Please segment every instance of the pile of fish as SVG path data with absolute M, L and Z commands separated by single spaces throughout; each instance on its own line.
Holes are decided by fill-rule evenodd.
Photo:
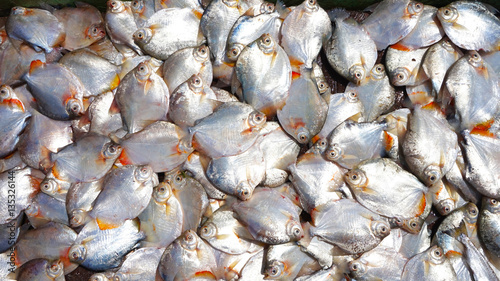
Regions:
M 346 9 L 323 10 L 315 0 L 308 0 L 295 7 L 252 0 L 136 0 L 132 2 L 109 0 L 105 14 L 87 4 L 77 2 L 76 7 L 13 8 L 0 31 L 0 280 L 62 280 L 79 266 L 95 272 L 90 280 L 500 280 L 500 21 L 494 8 L 478 2 L 456 1 L 440 9 L 410 0 L 385 0 L 367 9 L 365 19 L 357 20 Z M 344 93 L 332 93 L 331 76 L 346 85 Z M 402 90 L 407 94 L 396 103 L 396 92 Z

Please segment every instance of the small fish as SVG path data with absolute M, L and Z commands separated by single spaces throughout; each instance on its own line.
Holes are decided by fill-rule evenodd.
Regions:
M 105 16 L 105 23 L 107 34 L 110 38 L 113 43 L 122 45 L 127 47 L 131 49 L 137 53 L 137 54 L 142 55 L 143 53 L 140 47 L 136 45 L 133 38 L 133 34 L 136 32 L 137 28 L 131 8 L 129 4 L 127 4 L 131 2 L 124 2 L 117 0 L 108 0 L 107 5 L 107 10 Z
M 36 50 L 42 50 L 46 53 L 50 53 L 54 48 L 63 42 L 66 36 L 63 23 L 60 22 L 53 14 L 46 10 L 33 8 L 27 8 L 16 6 L 12 8 L 6 23 L 6 30 L 9 37 L 27 42 Z
M 301 66 L 308 68 L 312 68 L 312 64 L 318 55 L 322 46 L 330 37 L 332 33 L 332 26 L 328 15 L 324 9 L 320 7 L 316 0 L 305 0 L 291 11 L 286 17 L 283 22 L 281 30 L 282 37 L 281 42 L 282 47 L 289 56 L 293 71 L 300 72 Z
M 482 2 L 456 1 L 448 5 L 439 9 L 437 15 L 446 34 L 454 44 L 461 48 L 468 50 L 481 50 L 488 51 L 499 50 L 500 46 L 500 21 Z
M 153 0 L 133 0 L 131 6 L 132 12 L 134 16 L 135 21 L 138 28 L 140 28 L 144 27 L 147 21 L 155 12 L 155 1 Z
M 426 251 L 416 255 L 407 262 L 401 276 L 401 280 L 424 280 L 428 281 L 433 280 L 458 280 L 455 272 L 450 262 L 444 254 L 442 249 L 438 246 L 433 246 L 426 250 Z
M 324 46 L 327 57 L 330 64 L 336 72 L 355 84 L 360 85 L 369 74 L 371 70 L 374 66 L 377 59 L 377 47 L 374 42 L 355 20 L 349 17 L 349 13 L 342 9 L 335 9 L 328 13 L 335 26 L 331 37 Z
M 197 150 L 212 158 L 235 155 L 245 151 L 255 143 L 260 131 L 266 122 L 266 115 L 253 109 L 250 105 L 238 102 L 227 102 L 220 106 L 210 115 L 202 119 L 194 126 L 189 128 L 189 132 L 193 139 L 193 147 Z
M 76 75 L 75 75 L 66 67 L 57 63 L 46 64 L 38 60 L 31 61 L 30 70 L 23 78 L 27 83 L 30 90 L 37 103 L 40 112 L 45 115 L 56 120 L 67 120 L 74 119 L 82 115 L 84 111 L 83 100 L 83 96 L 87 96 L 85 87 Z
M 320 267 L 316 260 L 301 250 L 300 246 L 299 246 L 294 243 L 285 243 L 287 244 L 273 245 L 270 246 L 266 254 L 263 272 L 266 280 L 295 280 L 296 277 L 318 270 Z
M 17 280 L 22 281 L 65 281 L 64 272 L 64 266 L 61 260 L 50 261 L 46 259 L 35 259 L 26 263 L 19 268 L 19 271 L 17 276 Z
M 390 45 L 395 44 L 409 34 L 417 24 L 420 16 L 424 9 L 424 5 L 419 2 L 407 0 L 384 0 L 377 5 L 370 16 L 367 17 L 361 24 L 362 27 L 374 41 L 379 51 L 386 48 Z
M 164 248 L 148 247 L 144 247 L 131 252 L 124 257 L 124 260 L 119 269 L 114 275 L 115 280 L 154 280 L 159 262 L 164 251 Z
M 158 11 L 149 18 L 146 23 L 144 28 L 139 29 L 133 34 L 133 38 L 137 45 L 141 47 L 144 52 L 158 59 L 165 60 L 176 51 L 184 48 L 200 46 L 205 40 L 199 26 L 200 20 L 198 16 L 189 8 L 171 8 Z
M 444 32 L 441 27 L 440 23 L 437 16 L 438 9 L 432 6 L 428 5 L 424 5 L 424 8 L 420 16 L 416 25 L 411 32 L 400 41 L 399 44 L 406 47 L 410 49 L 416 49 L 432 45 L 442 39 Z
M 239 219 L 247 228 L 255 240 L 270 244 L 280 244 L 292 241 L 297 241 L 304 235 L 303 230 L 300 224 L 299 215 L 297 211 L 297 207 L 286 197 L 279 192 L 272 189 L 263 188 L 255 190 L 252 197 L 246 201 L 241 201 L 233 205 L 233 209 L 237 214 Z
M 93 207 L 96 199 L 102 190 L 103 186 L 104 179 L 102 177 L 101 179 L 93 182 L 85 183 L 76 183 L 72 184 L 67 193 L 66 198 L 66 208 L 69 220 L 70 226 L 74 228 L 81 226 L 85 224 L 91 220 L 88 213 Z
M 0 87 L 0 131 L 1 129 L 0 138 L 0 158 L 4 158 L 13 152 L 17 148 L 20 138 L 21 133 L 28 124 L 28 119 L 31 115 L 31 112 L 25 111 L 25 107 L 23 103 L 17 96 L 11 87 L 4 85 Z
M 65 202 L 57 199 L 42 192 L 36 195 L 33 199 L 29 207 L 25 210 L 25 214 L 26 214 L 30 223 L 33 227 L 38 228 L 50 222 L 55 222 L 67 225 L 69 225 L 68 216 L 66 210 Z
M 386 60 L 385 64 L 392 84 L 396 86 L 405 86 L 409 85 L 411 86 L 420 84 L 428 79 L 425 73 L 421 67 L 423 59 L 428 47 L 412 50 L 402 47 L 399 43 L 388 47 L 386 54 Z

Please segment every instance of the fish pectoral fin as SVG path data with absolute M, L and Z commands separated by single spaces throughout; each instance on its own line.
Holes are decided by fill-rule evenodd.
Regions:
M 95 218 L 98 226 L 100 230 L 107 230 L 117 228 L 121 226 L 121 224 L 117 224 L 113 222 L 108 221 L 104 219 Z

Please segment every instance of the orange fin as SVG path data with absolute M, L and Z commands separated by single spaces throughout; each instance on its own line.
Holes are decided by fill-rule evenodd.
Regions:
M 104 221 L 98 218 L 96 220 L 98 226 L 100 230 L 107 230 L 117 228 L 121 225 L 120 224 L 116 224 Z
M 425 193 L 422 193 L 422 197 L 420 201 L 418 207 L 417 205 L 418 212 L 417 216 L 419 216 L 423 214 L 426 208 L 426 203 L 427 205 Z
M 408 52 L 412 50 L 412 49 L 398 42 L 398 43 L 391 45 L 390 48 L 392 48 L 396 50 Z
M 118 86 L 120 82 L 120 78 L 118 74 L 116 74 L 112 81 L 110 85 L 110 90 L 112 90 L 118 87 Z
M 211 279 L 215 280 L 217 279 L 215 275 L 212 272 L 208 271 L 199 271 L 194 274 L 193 277 L 197 279 L 199 278 L 206 279 Z
M 132 165 L 133 163 L 130 159 L 126 153 L 125 148 L 121 153 L 118 159 L 121 164 L 124 165 Z
M 472 129 L 470 133 L 473 134 L 485 136 L 490 137 L 495 137 L 495 134 L 491 133 L 489 130 L 494 122 L 494 120 L 493 119 L 482 123 L 476 124 L 476 126 Z
M 297 72 L 293 71 L 292 72 L 292 81 L 297 79 L 300 78 L 301 74 Z
M 34 70 L 38 68 L 42 67 L 46 64 L 39 60 L 35 60 L 33 61 L 32 61 L 30 65 L 29 74 L 31 75 Z
M 394 145 L 394 139 L 388 132 L 384 131 L 385 148 L 385 149 L 388 153 Z

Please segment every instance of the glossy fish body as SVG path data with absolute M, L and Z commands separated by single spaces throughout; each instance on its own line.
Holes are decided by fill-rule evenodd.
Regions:
M 134 16 L 135 21 L 138 28 L 140 28 L 144 27 L 147 21 L 155 12 L 155 1 L 153 0 L 133 0 L 131 6 L 132 12 Z
M 137 243 L 144 238 L 144 233 L 139 231 L 139 224 L 133 220 L 127 220 L 118 228 L 102 230 L 96 221 L 92 220 L 84 226 L 79 233 L 69 251 L 69 259 L 73 262 L 77 263 L 91 270 L 97 271 L 101 271 L 113 268 L 119 266 L 123 257 L 134 248 Z M 108 242 L 113 240 L 113 244 Z
M 206 83 L 199 74 L 194 74 L 185 82 L 180 85 L 172 94 L 170 100 L 170 104 L 168 116 L 175 124 L 183 128 L 195 125 L 196 121 L 201 119 L 211 114 L 220 103 L 216 101 L 217 97 L 211 88 Z
M 442 249 L 438 246 L 434 246 L 423 252 L 416 255 L 407 262 L 401 276 L 401 280 L 450 280 L 457 280 L 456 274 L 450 262 L 444 254 Z
M 297 71 L 301 65 L 307 68 L 312 68 L 312 63 L 316 58 L 323 44 L 330 38 L 332 31 L 332 27 L 328 15 L 315 0 L 306 0 L 296 7 L 288 14 L 283 22 L 281 30 L 282 39 L 281 44 L 283 48 L 289 56 L 294 71 Z
M 75 8 L 71 7 L 65 7 L 53 12 L 54 16 L 64 25 L 66 37 L 61 47 L 71 51 L 89 46 L 93 43 L 101 39 L 106 36 L 104 24 L 104 20 L 100 12 L 96 7 L 86 4 L 79 4 Z
M 66 200 L 66 208 L 69 219 L 70 227 L 76 227 L 81 226 L 87 223 L 90 219 L 88 213 L 93 207 L 95 201 L 98 196 L 102 190 L 104 178 L 94 182 L 84 183 L 73 183 L 67 193 Z
M 65 202 L 61 201 L 42 192 L 36 195 L 33 199 L 29 207 L 25 210 L 25 214 L 26 214 L 30 223 L 33 227 L 38 228 L 42 226 L 51 221 L 67 225 L 69 225 L 68 218 L 66 211 Z
M 363 21 L 361 25 L 364 29 L 375 42 L 377 46 L 377 50 L 381 50 L 397 42 L 409 34 L 416 25 L 424 7 L 423 3 L 407 0 L 385 0 L 378 4 L 371 15 Z
M 362 162 L 357 167 L 346 174 L 345 179 L 351 188 L 356 199 L 363 206 L 374 212 L 387 217 L 406 218 L 413 218 L 421 215 L 424 211 L 427 204 L 426 195 L 427 189 L 415 176 L 399 167 L 394 161 L 386 158 L 377 158 Z
M 136 166 L 130 165 L 115 169 L 106 175 L 104 182 L 102 191 L 96 199 L 93 208 L 88 215 L 96 219 L 96 222 L 101 230 L 114 229 L 122 225 L 125 221 L 137 217 L 147 206 L 150 200 L 153 188 L 158 182 L 157 176 L 152 170 L 151 166 Z
M 325 241 L 335 245 L 350 254 L 356 254 L 365 252 L 370 250 L 377 246 L 383 238 L 390 234 L 390 226 L 386 220 L 351 199 L 342 199 L 319 208 L 312 213 L 313 221 L 315 227 L 312 227 L 310 231 L 311 235 L 322 237 Z M 331 220 L 331 218 L 342 218 L 341 221 L 337 220 Z M 350 227 L 345 227 L 346 223 Z
M 200 20 L 192 10 L 188 8 L 170 8 L 158 11 L 150 17 L 146 23 L 144 28 L 138 29 L 133 35 L 134 40 L 142 49 L 146 53 L 158 59 L 165 60 L 176 51 L 185 48 L 199 46 L 205 40 L 199 26 Z
M 285 105 L 277 112 L 278 119 L 281 125 L 286 132 L 297 140 L 301 144 L 308 143 L 315 135 L 319 133 L 325 122 L 328 111 L 328 105 L 325 101 L 319 94 L 317 86 L 313 79 L 310 71 L 306 71 L 297 79 L 292 82 Z
M 21 159 L 31 167 L 38 169 L 49 167 L 43 167 L 46 162 L 50 162 L 50 152 L 55 153 L 60 149 L 72 143 L 73 133 L 71 129 L 71 123 L 66 121 L 59 121 L 49 118 L 35 110 L 31 110 L 31 119 L 26 129 L 26 133 L 21 138 L 18 149 L 19 149 Z
M 255 190 L 252 197 L 246 201 L 241 201 L 233 205 L 233 209 L 238 215 L 239 220 L 246 225 L 250 233 L 257 240 L 269 244 L 279 244 L 300 239 L 303 235 L 303 230 L 299 222 L 299 218 L 296 207 L 289 199 L 273 189 L 264 188 Z
M 182 164 L 193 150 L 187 141 L 187 134 L 179 127 L 167 121 L 157 121 L 136 133 L 128 135 L 119 142 L 123 150 L 119 158 L 120 162 L 125 165 L 150 165 L 154 172 L 163 172 L 172 170 Z
M 364 160 L 383 156 L 384 155 L 386 148 L 384 144 L 388 134 L 384 132 L 388 124 L 375 122 L 367 123 L 357 123 L 349 121 L 345 121 L 338 126 L 332 131 L 328 141 L 329 145 L 325 152 L 325 155 L 328 160 L 333 161 L 345 168 L 351 169 Z
M 35 60 L 46 61 L 46 57 L 44 52 L 40 51 L 36 52 L 33 48 L 26 44 L 22 44 L 17 48 L 9 39 L 0 45 L 0 84 L 12 85 L 22 79 L 22 76 L 28 71 L 30 67 L 31 61 Z
M 355 93 L 363 107 L 362 114 L 364 122 L 370 122 L 374 121 L 382 114 L 388 111 L 395 103 L 395 90 L 391 84 L 387 75 L 386 74 L 384 64 L 376 64 L 370 71 L 365 80 L 361 82 L 361 85 L 355 85 L 354 83 L 350 83 L 346 86 L 345 93 Z
M 86 49 L 74 51 L 63 56 L 58 62 L 64 65 L 74 74 L 78 77 L 90 95 L 95 96 L 114 89 L 117 87 L 120 81 L 118 76 L 119 68 L 107 60 Z
M 31 113 L 27 112 L 23 103 L 17 96 L 11 87 L 5 85 L 0 88 L 0 142 L 1 140 L 0 149 L 0 158 L 3 158 L 14 152 L 20 140 L 20 135 L 28 123 L 28 119 L 31 115 Z
M 122 117 L 120 113 L 110 112 L 110 109 L 113 103 L 114 99 L 114 92 L 108 91 L 101 94 L 94 98 L 88 108 L 87 114 L 90 121 L 90 125 L 89 132 L 98 134 L 107 135 L 123 127 Z
M 86 94 L 86 90 L 84 86 L 77 76 L 72 73 L 69 69 L 62 65 L 57 63 L 50 64 L 46 64 L 39 61 L 33 61 L 30 67 L 30 71 L 23 78 L 27 83 L 30 90 L 33 96 L 36 100 L 41 113 L 55 120 L 65 120 L 74 119 L 83 114 L 84 110 L 82 99 Z
M 446 34 L 455 45 L 467 50 L 486 50 L 484 51 L 498 50 L 500 46 L 500 20 L 483 4 L 479 2 L 457 1 L 439 9 L 437 15 Z
M 123 78 L 116 91 L 115 99 L 121 114 L 124 124 L 130 133 L 134 133 L 140 131 L 148 125 L 159 120 L 165 120 L 168 111 L 169 101 L 169 91 L 165 83 L 161 77 L 154 72 L 153 65 L 156 61 L 148 60 L 139 64 Z
M 393 85 L 398 86 L 417 85 L 428 79 L 421 67 L 423 57 L 428 48 L 425 47 L 413 50 L 410 50 L 398 43 L 389 47 L 387 50 L 386 59 L 386 65 L 388 74 Z
M 403 144 L 403 150 L 406 162 L 414 173 L 425 183 L 429 186 L 436 183 L 450 170 L 456 159 L 459 149 L 457 137 L 456 133 L 452 130 L 441 112 L 418 107 L 417 106 L 409 117 L 408 129 Z M 435 139 L 436 134 L 440 136 L 438 140 Z
M 213 272 L 216 270 L 216 261 L 214 253 L 211 247 L 199 237 L 198 237 L 194 231 L 190 230 L 185 232 L 171 244 L 170 244 L 162 255 L 158 269 L 159 276 L 165 281 L 184 280 L 217 280 L 217 279 Z
M 293 280 L 297 277 L 311 273 L 319 269 L 319 265 L 316 260 L 301 250 L 300 246 L 299 246 L 294 243 L 285 243 L 287 244 L 273 245 L 270 246 L 265 258 L 265 265 L 264 272 L 266 280 Z
M 156 274 L 157 266 L 159 263 L 162 255 L 164 251 L 164 248 L 150 247 L 146 247 L 135 250 L 126 255 L 122 264 L 121 265 L 119 270 L 114 274 L 114 278 L 120 280 L 138 281 L 143 280 L 154 280 Z
M 433 88 L 436 93 L 439 93 L 444 79 L 447 71 L 452 64 L 456 61 L 462 56 L 462 52 L 448 39 L 444 39 L 439 42 L 435 44 L 430 47 L 425 55 L 422 63 L 422 67 L 426 74 L 432 82 Z
M 498 110 L 498 102 L 500 99 L 500 93 L 499 78 L 490 66 L 481 57 L 477 52 L 471 51 L 456 62 L 451 66 L 444 82 L 446 86 L 446 92 L 443 92 L 443 105 L 447 105 L 452 100 L 454 100 L 455 108 L 455 117 L 460 123 L 460 129 L 471 129 L 476 125 L 491 120 Z
M 95 134 L 90 134 L 65 147 L 55 154 L 51 154 L 51 160 L 55 163 L 52 168 L 52 172 L 57 179 L 72 182 L 85 182 L 94 181 L 104 177 L 120 154 L 121 147 L 113 143 L 108 137 Z
M 496 257 L 500 257 L 500 245 L 499 240 L 500 232 L 498 228 L 499 220 L 500 219 L 499 212 L 499 204 L 498 200 L 491 198 L 483 197 L 483 206 L 479 215 L 478 224 L 479 236 L 487 249 L 493 253 Z
M 209 86 L 212 82 L 213 76 L 212 64 L 210 60 L 210 50 L 205 44 L 198 47 L 185 48 L 177 51 L 171 55 L 169 57 L 164 63 L 162 68 L 164 81 L 166 83 L 170 93 L 174 93 L 175 89 L 191 77 L 196 74 L 200 75 L 205 84 Z
M 348 80 L 356 84 L 360 85 L 368 75 L 375 64 L 377 57 L 377 48 L 374 42 L 355 20 L 350 18 L 347 11 L 340 9 L 334 9 L 329 14 L 335 25 L 332 35 L 325 45 L 325 51 L 329 62 L 336 72 L 340 74 Z
M 62 261 L 58 260 L 51 262 L 45 259 L 35 259 L 26 263 L 19 268 L 19 272 L 16 280 L 23 281 L 65 281 Z
M 228 102 L 218 107 L 214 112 L 197 123 L 194 127 L 190 127 L 189 131 L 193 139 L 193 147 L 204 154 L 213 158 L 235 155 L 247 150 L 251 146 L 255 143 L 261 129 L 267 120 L 265 115 L 253 109 L 250 105 L 238 102 Z
M 498 187 L 498 181 L 500 180 L 500 176 L 497 171 L 498 164 L 497 152 L 498 154 L 497 148 L 500 144 L 499 139 L 493 136 L 484 135 L 471 133 L 471 132 L 465 129 L 462 133 L 464 140 L 462 144 L 465 152 L 465 156 L 467 160 L 466 165 L 465 176 L 468 182 L 470 183 L 482 194 L 489 197 L 496 198 L 500 198 L 500 190 Z
M 25 41 L 32 45 L 36 49 L 42 49 L 47 53 L 51 52 L 54 47 L 62 43 L 65 37 L 64 25 L 52 14 L 48 11 L 34 8 L 27 8 L 16 6 L 11 9 L 11 12 L 6 23 L 6 30 L 9 37 L 19 40 Z
M 377 247 L 372 250 L 365 253 L 359 258 L 353 261 L 349 262 L 350 275 L 357 280 L 364 281 L 381 279 L 380 280 L 394 281 L 401 280 L 401 274 L 404 266 L 407 261 L 403 256 L 392 248 L 388 248 L 381 246 L 382 247 Z
M 112 42 L 116 44 L 120 44 L 126 46 L 131 49 L 135 51 L 137 54 L 142 55 L 142 50 L 134 43 L 133 35 L 137 28 L 131 8 L 129 4 L 131 2 L 126 3 L 118 0 L 108 0 L 107 5 L 107 10 L 105 16 L 105 20 L 106 30 Z
M 444 33 L 437 17 L 437 13 L 438 9 L 432 6 L 424 5 L 424 8 L 420 16 L 416 25 L 411 32 L 398 43 L 410 49 L 416 49 L 429 46 L 437 42 L 442 39 Z
M 265 177 L 265 167 L 264 156 L 257 143 L 244 152 L 237 155 L 217 158 L 212 160 L 207 167 L 206 174 L 209 180 L 218 188 L 225 193 L 236 196 L 242 200 L 248 200 L 252 195 L 255 188 Z
M 161 183 L 153 189 L 153 193 L 149 204 L 143 212 L 138 216 L 140 220 L 140 230 L 144 232 L 146 237 L 140 244 L 146 247 L 166 247 L 181 235 L 183 218 L 182 206 L 175 196 L 173 196 L 172 189 L 168 183 Z
M 209 180 L 206 175 L 205 171 L 210 159 L 204 155 L 200 155 L 197 151 L 193 151 L 182 165 L 182 169 L 187 172 L 203 186 L 206 192 L 208 197 L 214 199 L 225 199 L 227 195 L 214 186 Z
M 291 180 L 300 197 L 301 206 L 305 211 L 310 212 L 316 208 L 331 201 L 339 200 L 340 196 L 337 192 L 340 186 L 344 184 L 343 177 L 344 171 L 337 165 L 324 159 L 320 151 L 315 151 L 311 149 L 297 159 L 297 162 L 289 166 L 291 174 Z M 320 139 L 317 144 L 323 141 Z M 326 141 L 324 141 L 326 148 Z
M 264 34 L 258 39 L 246 47 L 239 56 L 234 69 L 236 76 L 241 84 L 243 99 L 257 110 L 265 114 L 270 117 L 275 115 L 277 110 L 282 108 L 286 100 L 291 82 L 291 66 L 287 55 L 270 34 Z

